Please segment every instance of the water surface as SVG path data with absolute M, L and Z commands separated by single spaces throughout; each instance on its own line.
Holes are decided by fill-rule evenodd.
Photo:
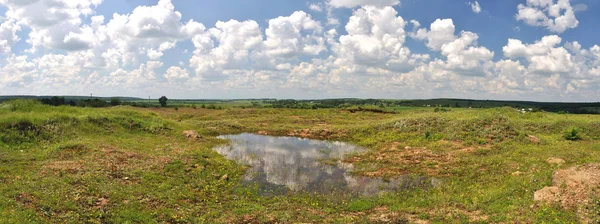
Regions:
M 440 181 L 432 178 L 413 176 L 403 176 L 387 180 L 350 175 L 354 166 L 350 164 L 342 163 L 341 160 L 353 153 L 362 153 L 365 149 L 348 143 L 305 139 L 294 137 L 276 137 L 248 134 L 218 136 L 219 138 L 231 140 L 230 144 L 217 147 L 213 149 L 229 159 L 250 167 L 244 177 L 244 183 L 253 186 L 257 186 L 260 194 L 277 195 L 303 191 L 311 193 L 326 194 L 336 193 L 367 196 L 407 189 L 432 187 Z

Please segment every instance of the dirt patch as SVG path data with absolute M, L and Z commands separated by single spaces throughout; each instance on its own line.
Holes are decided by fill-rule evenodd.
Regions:
M 325 128 L 323 129 L 298 129 L 288 132 L 287 135 L 290 136 L 305 138 L 322 139 L 330 139 L 343 137 L 347 134 L 339 130 L 332 130 Z
M 60 147 L 59 151 L 57 152 L 56 157 L 61 160 L 69 160 L 79 156 L 81 156 L 90 151 L 90 150 L 91 149 L 84 145 L 80 144 L 76 144 L 72 145 L 69 145 Z
M 362 161 L 371 161 L 381 165 L 381 167 L 375 171 L 364 172 L 363 175 L 376 177 L 402 175 L 416 170 L 423 171 L 428 175 L 432 176 L 439 175 L 445 165 L 449 164 L 453 161 L 451 155 L 444 153 L 435 153 L 426 148 L 405 146 L 398 142 L 394 142 L 383 147 L 379 150 L 369 155 L 365 158 L 362 156 L 351 157 L 343 162 L 354 163 Z
M 14 199 L 25 207 L 30 209 L 35 208 L 35 204 L 36 198 L 33 196 L 29 194 L 25 193 L 21 193 Z
M 540 143 L 541 139 L 537 137 L 532 135 L 528 135 L 528 138 L 531 143 Z
M 378 207 L 373 209 L 371 214 L 368 215 L 369 222 L 372 223 L 409 223 L 409 221 L 407 218 L 403 217 L 397 212 L 391 211 L 386 207 Z
M 187 131 L 183 131 L 183 135 L 188 138 L 191 139 L 201 139 L 201 137 L 196 131 L 192 130 L 185 130 Z
M 487 145 L 469 146 L 465 146 L 462 142 L 458 141 L 439 140 L 439 144 L 450 149 L 450 154 L 459 153 L 473 153 L 481 149 L 488 149 L 492 146 L 491 145 Z
M 552 186 L 546 187 L 534 193 L 534 200 L 543 202 L 558 203 L 564 208 L 577 208 L 580 217 L 587 217 L 593 211 L 589 211 L 588 206 L 594 197 L 600 197 L 600 192 L 596 191 L 600 188 L 600 164 L 590 164 L 557 171 L 553 174 Z M 583 218 L 582 218 L 584 222 L 588 222 Z
M 484 214 L 480 211 L 471 211 L 473 212 L 465 211 L 461 211 L 462 214 L 466 215 L 471 222 L 480 222 L 487 221 L 489 218 L 489 216 Z
M 95 207 L 98 209 L 102 208 L 108 205 L 109 204 L 109 200 L 105 198 L 99 198 L 96 200 Z

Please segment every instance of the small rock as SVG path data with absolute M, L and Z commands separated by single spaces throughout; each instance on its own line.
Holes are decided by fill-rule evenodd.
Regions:
M 126 180 L 129 180 L 129 177 L 125 177 L 122 179 Z
M 229 179 L 227 174 L 226 174 L 222 176 L 221 179 L 221 180 L 228 181 L 228 179 Z
M 519 176 L 523 174 L 522 172 L 518 171 L 514 172 L 510 175 L 516 176 Z
M 560 158 L 550 157 L 552 158 L 547 159 L 546 162 L 550 164 L 564 164 L 565 162 L 566 161 Z

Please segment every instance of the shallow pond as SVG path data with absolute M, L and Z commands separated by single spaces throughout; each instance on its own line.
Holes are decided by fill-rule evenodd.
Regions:
M 325 194 L 336 194 L 369 196 L 387 192 L 418 188 L 428 188 L 439 184 L 439 179 L 415 176 L 403 176 L 386 180 L 378 178 L 373 178 L 350 175 L 353 168 L 352 164 L 342 163 L 340 160 L 353 153 L 365 152 L 364 148 L 341 142 L 323 141 L 290 137 L 274 137 L 250 134 L 218 136 L 219 138 L 230 140 L 230 144 L 217 147 L 213 149 L 229 159 L 250 167 L 244 177 L 244 184 L 257 187 L 260 195 L 278 195 L 301 191 L 310 193 Z

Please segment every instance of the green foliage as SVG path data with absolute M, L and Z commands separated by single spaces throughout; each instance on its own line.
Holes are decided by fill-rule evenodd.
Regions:
M 566 140 L 573 141 L 577 141 L 582 139 L 579 128 L 572 127 L 567 131 L 563 135 Z
M 355 200 L 349 203 L 347 206 L 346 210 L 352 212 L 363 212 L 371 209 L 375 207 L 374 203 L 372 201 L 368 200 L 362 200 L 358 199 L 360 200 Z
M 166 107 L 167 105 L 168 98 L 165 96 L 163 96 L 159 98 L 159 102 L 161 106 L 162 107 Z
M 110 105 L 113 106 L 117 106 L 122 104 L 122 101 L 118 98 L 111 98 Z

